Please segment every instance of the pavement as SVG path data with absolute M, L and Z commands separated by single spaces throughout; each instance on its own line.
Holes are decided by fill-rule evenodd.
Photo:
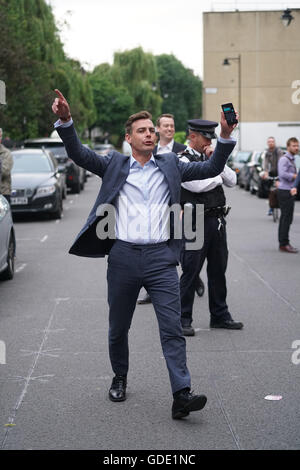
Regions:
M 231 208 L 227 224 L 230 255 L 227 274 L 228 288 L 228 304 L 234 320 L 245 322 L 243 331 L 210 330 L 207 291 L 203 298 L 196 298 L 194 314 L 195 337 L 186 338 L 188 362 L 194 391 L 208 396 L 207 407 L 182 420 L 171 420 L 172 398 L 166 365 L 162 355 L 156 318 L 151 305 L 137 305 L 130 333 L 130 365 L 127 401 L 120 403 L 110 403 L 107 393 L 112 377 L 107 344 L 108 318 L 106 275 L 107 259 L 90 259 L 71 256 L 67 252 L 75 236 L 84 224 L 100 185 L 100 180 L 93 175 L 80 195 L 68 195 L 65 205 L 64 218 L 59 222 L 34 217 L 15 221 L 17 241 L 17 271 L 14 280 L 0 283 L 0 339 L 6 346 L 6 364 L 0 364 L 0 449 L 20 449 L 175 450 L 300 449 L 300 391 L 300 309 L 299 278 L 300 255 L 278 252 L 277 226 L 267 214 L 267 202 L 236 187 L 225 191 Z M 296 201 L 294 222 L 290 234 L 292 244 L 300 248 L 300 202 Z M 265 400 L 268 395 L 282 398 L 276 400 Z M 206 283 L 206 274 L 204 269 L 201 276 Z

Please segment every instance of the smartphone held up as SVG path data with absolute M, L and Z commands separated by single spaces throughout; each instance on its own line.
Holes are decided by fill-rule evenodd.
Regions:
M 230 125 L 237 124 L 238 122 L 237 118 L 236 117 L 236 113 L 235 111 L 232 103 L 225 103 L 227 104 L 222 104 L 221 106 L 224 113 L 225 118 L 229 126 Z

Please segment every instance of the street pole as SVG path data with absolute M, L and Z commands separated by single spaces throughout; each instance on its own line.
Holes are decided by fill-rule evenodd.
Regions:
M 223 62 L 223 66 L 227 68 L 230 64 L 230 60 L 237 61 L 238 63 L 238 99 L 239 103 L 238 104 L 239 108 L 238 113 L 239 111 L 239 150 L 243 149 L 242 148 L 242 134 L 241 130 L 242 112 L 242 93 L 241 72 L 241 54 L 240 54 L 236 57 L 231 57 L 225 58 Z

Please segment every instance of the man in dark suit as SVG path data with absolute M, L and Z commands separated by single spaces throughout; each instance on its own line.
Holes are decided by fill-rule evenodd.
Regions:
M 175 130 L 175 126 L 174 117 L 172 114 L 163 114 L 157 118 L 156 125 L 156 130 L 159 135 L 159 140 L 153 151 L 153 155 L 173 152 L 178 153 L 182 151 L 186 148 L 186 145 L 174 141 Z
M 111 401 L 122 401 L 126 399 L 127 374 L 129 365 L 128 334 L 140 288 L 144 286 L 150 294 L 158 320 L 163 353 L 167 364 L 173 396 L 172 418 L 177 419 L 187 416 L 190 412 L 202 409 L 205 405 L 207 400 L 205 395 L 196 395 L 191 392 L 191 379 L 186 363 L 186 343 L 182 332 L 179 283 L 177 268 L 182 244 L 182 240 L 175 236 L 171 237 L 164 217 L 166 206 L 180 206 L 181 182 L 217 176 L 223 169 L 226 161 L 235 146 L 235 141 L 230 138 L 234 126 L 228 126 L 223 113 L 221 117 L 221 134 L 213 155 L 208 162 L 182 163 L 174 153 L 153 156 L 156 136 L 150 113 L 144 111 L 131 116 L 126 123 L 126 139 L 132 148 L 132 156 L 124 156 L 114 151 L 105 156 L 100 156 L 82 145 L 76 134 L 67 101 L 57 89 L 57 97 L 52 106 L 53 111 L 59 118 L 55 126 L 65 145 L 68 154 L 77 164 L 101 177 L 102 183 L 98 196 L 86 223 L 70 249 L 70 253 L 90 257 L 102 257 L 109 253 L 107 270 L 109 314 L 109 351 L 112 368 L 115 374 L 108 394 Z M 111 225 L 104 214 L 115 208 L 114 234 L 111 233 Z M 179 214 L 172 219 L 180 225 Z M 108 223 L 107 237 L 102 236 Z M 155 207 L 154 219 L 150 216 Z
M 181 152 L 186 149 L 186 145 L 174 141 L 175 130 L 175 126 L 174 117 L 172 114 L 162 114 L 157 118 L 156 125 L 156 131 L 159 136 L 159 140 L 153 151 L 153 155 L 169 153 L 172 152 L 177 154 Z M 197 279 L 196 291 L 199 296 L 202 296 L 204 293 L 204 284 L 199 275 Z M 137 304 L 150 304 L 151 300 L 150 296 L 147 291 L 142 297 L 138 299 Z

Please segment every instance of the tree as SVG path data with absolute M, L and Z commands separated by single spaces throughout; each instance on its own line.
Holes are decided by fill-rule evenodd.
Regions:
M 93 96 L 96 113 L 96 118 L 93 123 L 93 127 L 98 125 L 102 130 L 111 134 L 124 134 L 124 125 L 129 115 L 134 112 L 134 99 L 129 93 L 126 87 L 122 85 L 117 85 L 113 83 L 112 74 L 112 67 L 108 64 L 101 64 L 95 68 L 93 72 L 89 76 L 89 82 L 93 92 Z
M 112 69 L 112 79 L 116 85 L 120 85 L 125 87 L 133 98 L 134 102 L 134 112 L 146 109 L 152 114 L 154 119 L 160 114 L 162 99 L 160 95 L 156 62 L 154 56 L 150 53 L 145 53 L 141 47 L 133 49 L 122 52 L 118 52 L 114 54 L 114 63 Z
M 186 68 L 174 55 L 163 54 L 155 57 L 157 65 L 159 85 L 162 98 L 163 96 L 162 113 L 172 113 L 175 118 L 176 129 L 183 131 L 186 127 L 187 120 L 201 117 L 202 111 L 202 81 L 195 75 L 192 70 Z
M 92 91 L 88 82 L 87 75 L 78 62 L 70 60 L 65 56 L 55 23 L 51 7 L 43 0 L 0 0 L 0 44 L 0 78 L 6 82 L 7 90 L 7 107 L 0 109 L 0 123 L 13 138 L 19 140 L 26 138 L 49 134 L 53 125 L 53 115 L 51 111 L 51 103 L 54 96 L 53 90 L 61 85 L 72 106 L 72 111 L 76 117 L 78 128 L 83 131 L 95 118 L 95 112 Z

